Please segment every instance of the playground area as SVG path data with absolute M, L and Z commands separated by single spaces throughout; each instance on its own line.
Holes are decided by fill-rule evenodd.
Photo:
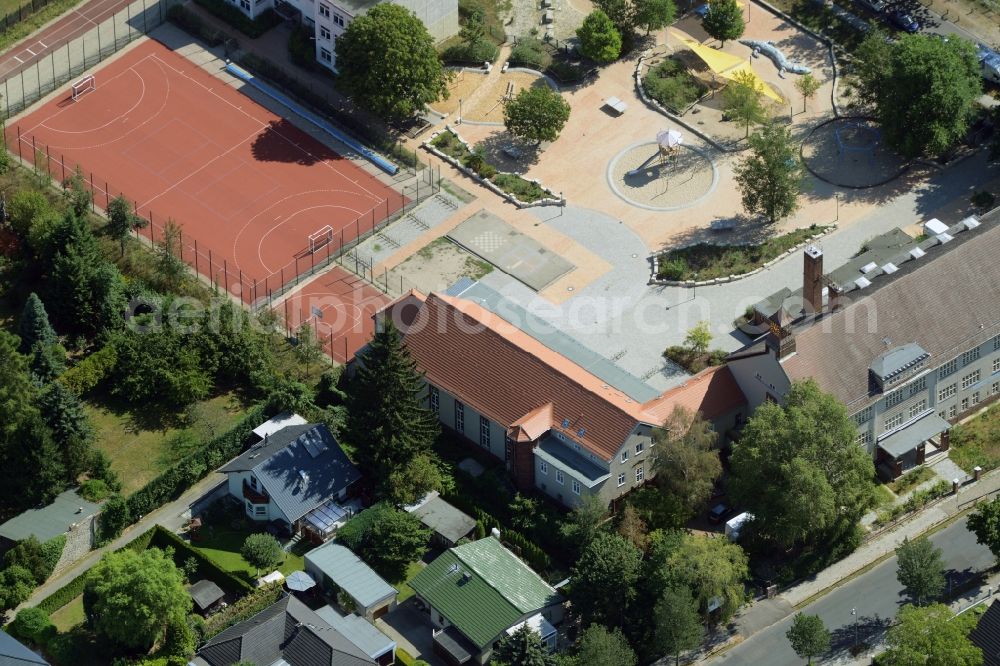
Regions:
M 817 178 L 835 185 L 852 188 L 869 188 L 889 182 L 903 173 L 908 165 L 907 161 L 886 147 L 880 130 L 872 120 L 864 118 L 840 118 L 817 126 L 806 138 L 802 147 L 802 157 L 806 166 Z
M 524 71 L 509 70 L 505 72 L 498 72 L 487 75 L 483 72 L 460 70 L 450 85 L 450 96 L 448 100 L 435 102 L 431 108 L 441 114 L 454 114 L 456 120 L 460 116 L 463 121 L 503 125 L 503 103 L 511 99 L 524 89 L 549 85 L 548 80 L 539 75 Z
M 680 144 L 668 149 L 665 144 L 652 141 L 630 147 L 618 155 L 608 167 L 608 181 L 615 193 L 633 205 L 656 210 L 675 210 L 692 206 L 713 191 L 718 181 L 718 171 L 706 153 L 698 149 Z M 681 137 L 681 133 L 675 131 L 676 136 Z
M 143 233 L 156 242 L 162 239 L 168 219 L 180 226 L 182 258 L 200 273 L 249 304 L 269 296 L 408 203 L 402 195 L 284 119 L 272 113 L 190 61 L 154 41 L 146 41 L 94 73 L 94 85 L 73 100 L 70 87 L 31 113 L 7 121 L 6 141 L 11 150 L 63 180 L 79 165 L 99 207 L 121 194 L 133 203 L 136 213 L 150 222 Z

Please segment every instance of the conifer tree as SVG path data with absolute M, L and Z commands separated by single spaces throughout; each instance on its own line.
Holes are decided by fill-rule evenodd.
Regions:
M 23 308 L 19 323 L 18 334 L 20 338 L 19 353 L 28 354 L 37 342 L 47 346 L 57 343 L 56 334 L 50 323 L 43 303 L 36 293 L 32 292 L 28 297 Z
M 93 435 L 92 425 L 78 397 L 60 382 L 53 382 L 46 386 L 39 399 L 40 409 L 52 433 L 53 440 L 60 451 L 68 480 L 72 482 L 90 466 L 91 456 L 90 442 Z
M 347 431 L 349 441 L 357 448 L 359 461 L 385 488 L 387 481 L 394 472 L 404 472 L 416 457 L 430 452 L 432 444 L 440 431 L 440 427 L 434 415 L 424 404 L 426 389 L 421 373 L 403 343 L 401 334 L 388 320 L 382 329 L 377 332 L 363 355 L 359 357 L 359 369 L 349 385 Z

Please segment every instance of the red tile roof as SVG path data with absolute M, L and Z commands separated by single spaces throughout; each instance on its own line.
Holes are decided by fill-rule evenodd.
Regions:
M 746 401 L 727 368 L 712 368 L 654 400 L 642 405 L 490 311 L 473 302 L 439 294 L 424 295 L 412 291 L 389 306 L 383 313 L 393 318 L 415 360 L 431 383 L 461 400 L 480 413 L 506 427 L 514 427 L 513 436 L 536 436 L 547 428 L 562 430 L 600 458 L 610 461 L 639 422 L 658 426 L 677 403 L 704 411 L 711 419 L 734 408 Z

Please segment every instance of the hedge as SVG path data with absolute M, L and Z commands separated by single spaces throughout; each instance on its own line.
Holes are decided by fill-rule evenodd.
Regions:
M 151 544 L 162 549 L 169 547 L 174 549 L 174 561 L 179 564 L 192 557 L 199 563 L 198 575 L 219 585 L 223 590 L 236 593 L 250 592 L 256 588 L 245 580 L 221 568 L 210 558 L 198 549 L 190 545 L 175 534 L 159 525 L 156 525 L 153 530 Z
M 209 640 L 229 627 L 249 619 L 281 598 L 284 594 L 280 583 L 274 583 L 257 589 L 228 607 L 213 615 L 206 621 L 205 630 L 205 641 Z
M 211 47 L 217 46 L 225 42 L 225 35 L 219 31 L 209 26 L 199 17 L 182 5 L 174 5 L 168 10 L 167 15 L 169 21 L 178 27 L 193 35 Z
M 223 0 L 194 0 L 197 4 L 213 15 L 234 27 L 249 37 L 254 39 L 259 37 L 269 30 L 282 22 L 281 17 L 272 9 L 267 9 L 256 18 L 251 19 L 235 6 Z
M 90 391 L 99 384 L 117 363 L 117 351 L 114 345 L 108 344 L 103 347 L 64 372 L 58 380 L 77 395 L 82 395 Z
M 241 452 L 245 441 L 253 429 L 265 420 L 265 409 L 263 405 L 257 405 L 249 410 L 245 417 L 232 429 L 208 442 L 203 448 L 187 456 L 174 464 L 129 497 L 127 503 L 131 516 L 137 520 L 165 503 L 178 497 L 186 490 L 212 471 Z

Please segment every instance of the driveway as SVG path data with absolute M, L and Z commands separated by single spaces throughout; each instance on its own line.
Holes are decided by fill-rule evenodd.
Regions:
M 432 666 L 445 666 L 444 662 L 433 653 L 432 628 L 429 616 L 416 608 L 415 599 L 411 597 L 402 603 L 395 610 L 376 620 L 376 626 L 397 643 L 397 647 L 402 648 L 412 656 L 423 660 Z

